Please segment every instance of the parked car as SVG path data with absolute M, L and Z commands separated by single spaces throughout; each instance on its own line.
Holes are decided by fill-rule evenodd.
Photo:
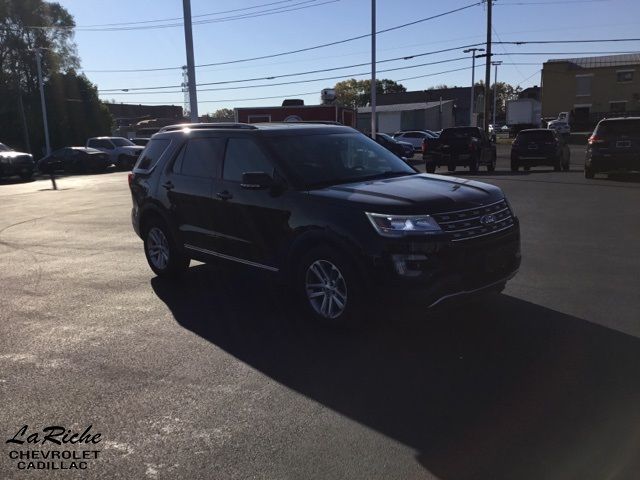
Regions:
M 389 150 L 396 155 L 401 158 L 409 158 L 413 157 L 414 153 L 414 149 L 411 143 L 399 141 L 395 139 L 387 134 L 381 133 L 376 133 L 376 141 L 381 145 Z
M 484 130 L 478 127 L 454 127 L 444 129 L 439 138 L 439 145 L 435 151 L 423 154 L 426 171 L 433 174 L 438 166 L 447 166 L 448 171 L 455 171 L 457 166 L 467 166 L 471 172 L 477 172 L 480 166 L 486 166 L 487 170 L 491 172 L 495 170 L 497 155 L 496 146 L 493 140 L 488 136 Z
M 130 138 L 130 141 L 136 145 L 141 146 L 146 146 L 149 140 L 149 138 L 137 137 L 133 137 L 135 138 Z
M 128 178 L 133 202 L 131 218 L 133 227 L 144 243 L 144 251 L 151 269 L 160 277 L 171 277 L 186 271 L 191 259 L 207 262 L 227 261 L 273 274 L 291 288 L 292 296 L 312 319 L 340 324 L 367 319 L 359 313 L 369 304 L 379 288 L 388 300 L 395 298 L 391 288 L 396 285 L 400 294 L 409 284 L 421 289 L 426 307 L 462 295 L 500 291 L 517 272 L 520 262 L 519 224 L 502 191 L 497 186 L 453 178 L 436 178 L 420 173 L 368 137 L 348 127 L 313 124 L 239 124 L 234 127 L 193 127 L 189 129 L 169 129 L 153 136 Z
M 82 173 L 91 171 L 94 172 L 100 172 L 104 171 L 112 164 L 109 155 L 93 148 L 81 147 L 66 147 L 57 150 L 39 160 L 37 164 L 39 170 L 44 173 L 51 173 L 57 171 L 73 172 Z
M 94 137 L 88 139 L 86 143 L 86 147 L 94 148 L 108 154 L 112 163 L 118 168 L 123 169 L 131 169 L 135 163 L 139 155 L 145 148 L 135 144 L 126 138 L 120 137 Z
M 570 150 L 568 146 L 561 135 L 550 129 L 527 129 L 519 132 L 512 144 L 511 153 L 511 171 L 517 171 L 521 167 L 527 170 L 534 166 L 552 166 L 556 172 L 561 170 L 568 171 L 570 166 Z
M 17 176 L 24 180 L 28 180 L 32 178 L 35 168 L 35 164 L 31 154 L 16 151 L 4 144 L 0 142 L 0 178 L 6 177 Z
M 416 130 L 414 131 L 400 131 L 393 134 L 393 138 L 397 140 L 406 142 L 410 143 L 413 147 L 415 152 L 421 151 L 422 149 L 423 140 L 427 138 L 437 138 L 437 134 L 433 132 L 425 130 Z
M 593 133 L 589 138 L 585 160 L 585 177 L 591 179 L 595 174 L 600 173 L 619 171 L 640 171 L 640 117 L 630 117 L 626 118 L 612 118 L 601 120 L 597 125 Z
M 555 131 L 559 134 L 566 135 L 570 134 L 571 131 L 570 126 L 566 121 L 560 120 L 554 120 L 550 122 L 547 124 L 548 129 L 551 129 Z

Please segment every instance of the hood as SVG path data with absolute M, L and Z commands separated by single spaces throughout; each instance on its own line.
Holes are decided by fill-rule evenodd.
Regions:
M 0 157 L 5 158 L 9 158 L 11 159 L 21 157 L 32 157 L 32 155 L 27 153 L 14 151 L 1 151 L 0 153 Z
M 498 187 L 488 184 L 465 179 L 437 175 L 419 174 L 395 178 L 340 185 L 309 191 L 312 196 L 342 203 L 346 202 L 369 208 L 378 213 L 418 214 L 423 213 L 437 213 L 472 208 L 497 201 L 505 197 Z

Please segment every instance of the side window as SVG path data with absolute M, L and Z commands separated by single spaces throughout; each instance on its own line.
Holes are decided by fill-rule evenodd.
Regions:
M 246 172 L 264 172 L 269 174 L 273 174 L 273 166 L 254 140 L 250 138 L 231 138 L 228 140 L 224 164 L 223 177 L 226 180 L 241 182 L 242 178 L 242 174 Z
M 95 148 L 99 145 L 97 145 L 97 140 L 91 139 L 88 142 L 87 146 L 91 148 Z
M 136 166 L 136 168 L 144 170 L 149 170 L 155 165 L 166 150 L 170 143 L 170 139 L 155 139 L 150 141 L 140 157 Z
M 190 139 L 183 148 L 174 164 L 174 172 L 178 174 L 177 168 L 179 168 L 179 173 L 187 176 L 211 178 L 218 176 L 220 171 L 221 160 L 224 149 L 224 138 L 215 137 L 217 138 L 198 138 Z

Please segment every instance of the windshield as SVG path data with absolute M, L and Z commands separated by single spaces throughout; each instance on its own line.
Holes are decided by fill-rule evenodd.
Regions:
M 2 143 L 0 143 L 0 151 L 11 151 L 12 149 L 4 144 Z
M 397 140 L 387 134 L 381 133 L 379 133 L 378 136 L 385 140 L 386 140 L 393 143 L 397 143 Z
M 303 186 L 309 188 L 341 183 L 347 183 L 386 177 L 416 174 L 414 170 L 398 157 L 366 136 L 358 133 L 287 136 L 267 138 L 269 142 L 284 164 L 285 168 L 293 174 Z
M 118 147 L 127 146 L 135 146 L 135 144 L 129 140 L 124 138 L 116 137 L 111 139 L 112 143 Z
M 534 130 L 536 131 L 520 132 L 517 136 L 517 140 L 528 141 L 553 141 L 555 137 L 554 138 L 554 133 L 550 130 Z
M 597 126 L 596 135 L 629 135 L 640 136 L 640 120 L 621 120 L 602 122 Z
M 480 138 L 479 130 L 474 127 L 467 127 L 469 128 L 444 129 L 440 137 L 442 140 L 458 138 L 457 139 L 467 138 L 471 137 Z

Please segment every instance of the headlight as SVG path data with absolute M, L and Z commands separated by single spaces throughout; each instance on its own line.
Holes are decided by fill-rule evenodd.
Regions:
M 428 215 L 409 215 L 411 216 L 379 214 L 366 212 L 367 217 L 373 226 L 380 235 L 387 237 L 399 237 L 407 235 L 425 235 L 439 233 L 442 231 L 440 227 L 434 219 Z

